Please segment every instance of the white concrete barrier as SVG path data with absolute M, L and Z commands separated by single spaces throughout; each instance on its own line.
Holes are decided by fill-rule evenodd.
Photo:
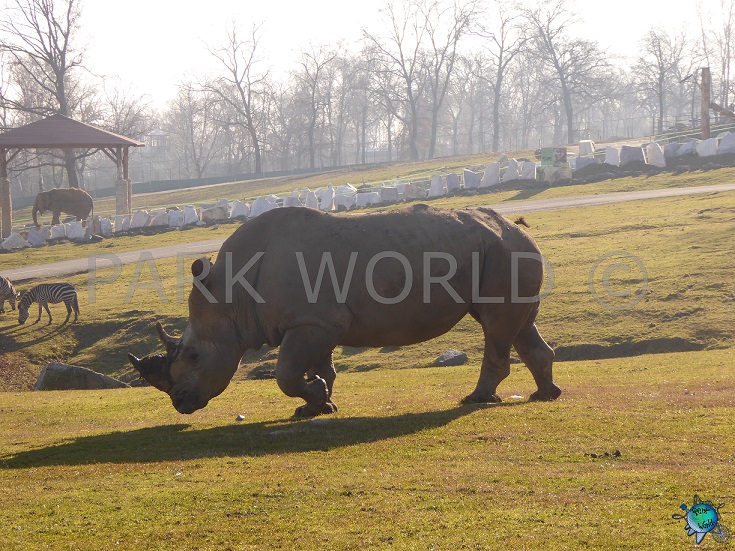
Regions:
M 433 175 L 431 179 L 431 183 L 428 196 L 433 197 L 444 195 L 445 192 L 442 175 Z
M 616 147 L 610 146 L 605 147 L 605 164 L 618 167 L 620 163 L 620 151 Z
M 662 168 L 666 167 L 666 160 L 663 148 L 659 144 L 654 142 L 646 145 L 646 156 L 649 164 L 655 166 Z
M 490 187 L 497 186 L 500 182 L 500 162 L 495 162 L 488 165 L 485 169 L 483 176 L 479 185 L 480 188 Z
M 464 168 L 463 173 L 463 180 L 465 189 L 469 189 L 478 188 L 482 179 L 482 174 L 477 173 Z

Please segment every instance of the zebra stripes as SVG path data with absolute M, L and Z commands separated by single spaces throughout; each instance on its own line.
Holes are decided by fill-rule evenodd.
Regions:
M 79 309 L 76 289 L 71 284 L 64 282 L 58 283 L 40 284 L 23 293 L 18 306 L 19 314 L 19 323 L 24 324 L 29 315 L 28 311 L 31 304 L 35 302 L 39 303 L 39 311 L 38 318 L 34 324 L 40 321 L 42 314 L 42 309 L 45 309 L 49 317 L 49 326 L 52 321 L 52 317 L 48 307 L 48 303 L 56 304 L 62 302 L 66 305 L 67 311 L 67 316 L 64 323 L 68 322 L 73 310 L 74 312 L 74 322 L 76 322 L 79 314 Z
M 18 299 L 18 294 L 12 283 L 9 279 L 0 276 L 0 313 L 5 313 L 4 304 L 6 300 L 9 302 L 12 310 L 16 310 L 16 302 Z

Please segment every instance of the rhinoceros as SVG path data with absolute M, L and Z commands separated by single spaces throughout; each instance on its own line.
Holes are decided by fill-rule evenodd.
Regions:
M 544 277 L 543 260 L 531 236 L 489 208 L 478 207 L 452 211 L 420 205 L 374 214 L 332 214 L 298 207 L 274 209 L 244 223 L 223 244 L 214 263 L 200 258 L 192 263 L 193 286 L 189 298 L 189 324 L 180 338 L 170 337 L 159 323 L 155 327 L 167 353 L 138 358 L 129 353 L 130 361 L 144 379 L 169 395 L 177 412 L 188 414 L 204 407 L 228 386 L 246 349 L 280 346 L 275 373 L 278 386 L 287 396 L 302 398 L 306 403 L 296 409 L 296 416 L 308 417 L 337 411 L 331 396 L 336 375 L 331 355 L 337 345 L 356 347 L 404 346 L 422 342 L 446 333 L 468 313 L 481 324 L 486 346 L 476 389 L 462 400 L 466 403 L 499 402 L 496 387 L 510 372 L 510 351 L 513 346 L 534 377 L 537 387 L 530 400 L 555 400 L 562 392 L 552 379 L 553 350 L 541 337 L 535 325 Z

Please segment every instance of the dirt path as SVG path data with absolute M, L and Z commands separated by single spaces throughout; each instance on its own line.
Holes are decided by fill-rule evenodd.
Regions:
M 185 255 L 205 254 L 217 251 L 225 239 L 218 239 L 117 253 L 106 256 L 96 255 L 53 263 L 30 266 L 3 271 L 2 275 L 16 282 L 20 282 L 32 279 L 57 277 L 83 273 L 95 268 L 100 269 L 116 264 L 123 265 L 137 262 L 142 259 L 157 259 Z M 735 191 L 735 184 L 649 190 L 634 192 L 621 192 L 584 196 L 510 202 L 488 206 L 502 214 L 518 214 L 550 210 L 594 206 L 653 199 Z

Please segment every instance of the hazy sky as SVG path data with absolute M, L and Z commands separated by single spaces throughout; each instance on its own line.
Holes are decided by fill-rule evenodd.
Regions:
M 378 10 L 383 0 L 348 2 L 344 0 L 268 0 L 257 2 L 242 0 L 205 0 L 192 9 L 179 0 L 127 0 L 121 3 L 86 0 L 83 4 L 82 20 L 87 64 L 95 73 L 119 77 L 119 84 L 152 97 L 155 106 L 162 107 L 175 93 L 177 84 L 188 76 L 200 76 L 217 67 L 205 46 L 221 44 L 227 29 L 235 20 L 244 31 L 254 22 L 263 23 L 261 52 L 264 66 L 272 66 L 276 73 L 286 72 L 299 58 L 299 52 L 310 45 L 333 44 L 342 39 L 347 46 L 359 42 L 363 26 L 376 31 L 380 29 Z M 617 0 L 606 2 L 585 0 L 576 2 L 582 22 L 578 27 L 578 35 L 598 40 L 601 45 L 617 55 L 635 56 L 637 41 L 654 24 L 671 31 L 686 28 L 691 36 L 699 34 L 696 0 Z M 720 0 L 699 0 L 703 10 L 717 12 Z M 492 26 L 492 12 L 488 10 L 489 22 Z

